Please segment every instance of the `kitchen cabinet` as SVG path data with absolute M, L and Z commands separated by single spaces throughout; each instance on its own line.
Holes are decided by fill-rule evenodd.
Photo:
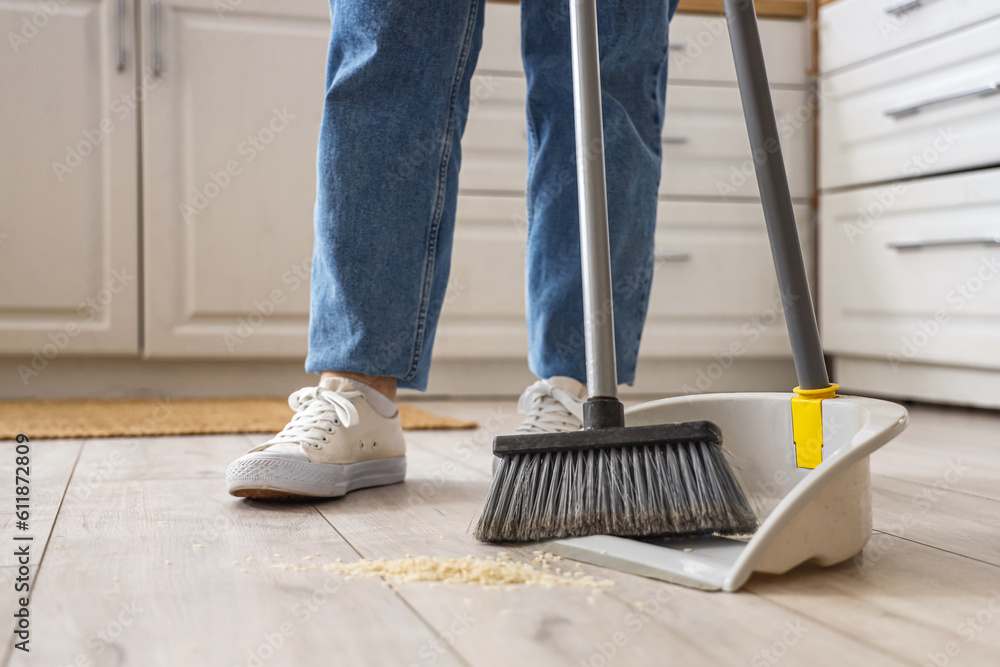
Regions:
M 58 356 L 83 354 L 134 355 L 139 351 L 139 274 L 137 199 L 139 99 L 156 83 L 139 75 L 133 33 L 133 6 L 116 0 L 70 1 L 57 3 L 5 3 L 0 9 L 0 31 L 7 43 L 0 64 L 4 101 L 0 106 L 0 276 L 0 354 L 19 353 L 27 358 L 15 364 L 5 364 L 4 373 L 26 386 Z

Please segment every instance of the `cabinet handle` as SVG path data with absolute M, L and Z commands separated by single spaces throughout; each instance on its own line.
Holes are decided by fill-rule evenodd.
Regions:
M 924 0 L 905 0 L 903 1 L 885 8 L 885 13 L 895 16 L 898 16 L 909 12 L 924 6 Z
M 686 262 L 691 260 L 691 255 L 687 252 L 662 252 L 658 251 L 654 253 L 654 260 L 656 263 L 677 262 Z
M 664 144 L 681 145 L 689 143 L 689 137 L 685 136 L 675 135 L 666 135 L 662 137 L 662 143 Z
M 126 51 L 124 41 L 124 25 L 126 10 L 126 0 L 117 0 L 116 7 L 116 69 L 120 72 L 124 71 L 126 67 Z
M 897 251 L 909 251 L 945 247 L 968 246 L 978 246 L 982 245 L 987 246 L 1000 246 L 1000 234 L 976 238 L 956 239 L 927 240 L 892 242 L 887 243 L 887 247 Z
M 913 115 L 928 107 L 947 103 L 967 98 L 977 97 L 978 98 L 991 96 L 1000 92 L 1000 81 L 994 81 L 978 87 L 924 100 L 908 106 L 895 108 L 884 111 L 884 115 L 896 119 Z
M 152 44 L 152 70 L 153 76 L 159 78 L 163 73 L 162 38 L 162 11 L 161 0 L 151 0 L 151 22 Z

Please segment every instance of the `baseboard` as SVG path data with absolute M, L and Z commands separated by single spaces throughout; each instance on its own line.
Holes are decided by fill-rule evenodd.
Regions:
M 112 358 L 58 358 L 36 373 L 25 373 L 21 367 L 31 368 L 30 358 L 4 357 L 0 359 L 0 398 L 103 398 L 285 395 L 316 382 L 316 376 L 305 374 L 302 361 L 280 361 L 146 360 Z M 730 358 L 696 359 L 647 359 L 641 361 L 634 387 L 622 387 L 622 396 L 666 395 L 728 391 L 787 391 L 796 384 L 791 359 Z M 516 396 L 535 379 L 523 359 L 469 360 L 448 359 L 434 362 L 427 393 L 401 392 L 405 397 L 459 397 Z
M 834 360 L 834 379 L 846 393 L 868 394 L 882 397 L 986 408 L 1000 408 L 1000 371 L 996 370 L 913 363 L 895 364 L 881 358 L 836 356 Z

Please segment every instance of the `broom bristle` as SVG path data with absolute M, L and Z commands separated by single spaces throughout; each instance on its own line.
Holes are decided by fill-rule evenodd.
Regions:
M 744 534 L 755 531 L 757 520 L 718 443 L 691 442 L 679 444 L 634 446 L 507 455 L 500 458 L 482 516 L 476 528 L 475 538 L 488 542 L 536 541 L 599 534 L 639 537 L 709 533 Z

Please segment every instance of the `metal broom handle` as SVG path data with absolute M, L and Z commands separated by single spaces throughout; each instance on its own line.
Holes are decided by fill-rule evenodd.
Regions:
M 579 207 L 586 363 L 588 393 L 590 397 L 617 397 L 617 378 L 606 186 L 596 0 L 569 0 L 574 106 L 575 136 Z
M 724 0 L 724 6 L 734 58 L 738 82 L 766 224 L 800 389 L 827 389 L 830 385 L 797 231 L 767 78 L 753 0 Z

